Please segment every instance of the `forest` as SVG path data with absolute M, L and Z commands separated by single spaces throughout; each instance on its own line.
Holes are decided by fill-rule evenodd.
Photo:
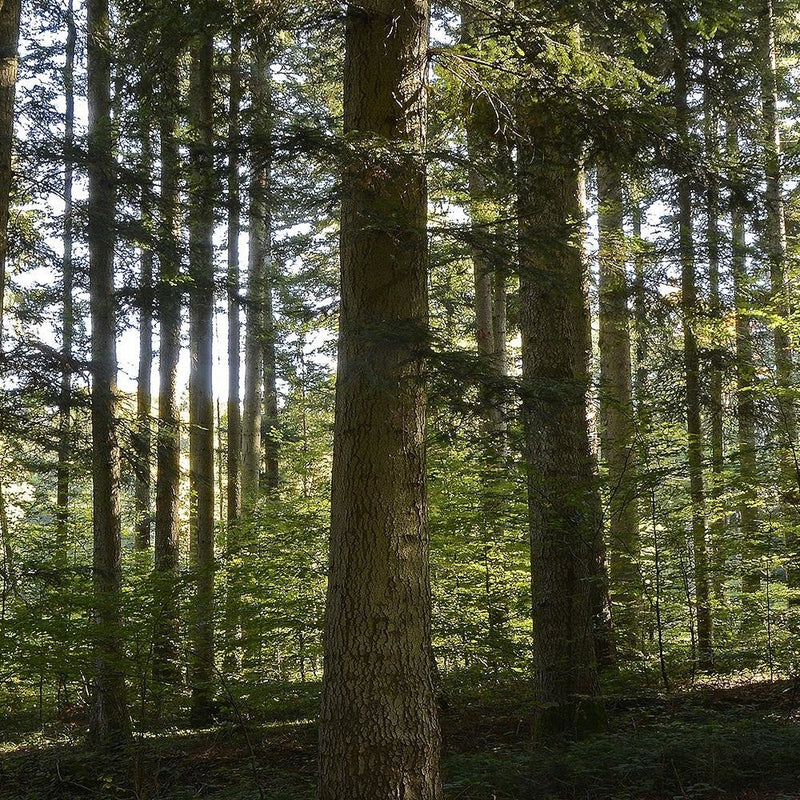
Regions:
M 227 800 L 793 800 L 800 790 L 800 4 L 786 0 L 0 0 L 0 799 Z

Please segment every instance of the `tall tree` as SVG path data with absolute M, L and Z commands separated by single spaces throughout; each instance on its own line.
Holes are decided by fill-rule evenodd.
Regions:
M 668 20 L 672 37 L 674 92 L 679 149 L 676 155 L 679 250 L 681 273 L 681 305 L 683 328 L 683 347 L 686 394 L 687 448 L 691 503 L 698 655 L 700 665 L 705 668 L 711 665 L 713 658 L 713 632 L 710 599 L 710 581 L 706 532 L 706 510 L 703 467 L 703 440 L 701 414 L 700 364 L 696 329 L 698 312 L 696 294 L 695 253 L 692 224 L 692 191 L 691 178 L 686 166 L 684 148 L 689 146 L 689 68 L 688 21 L 682 0 L 677 0 L 668 7 Z
M 73 246 L 74 234 L 73 227 L 74 139 L 75 103 L 74 83 L 75 53 L 77 34 L 72 0 L 69 0 L 66 14 L 67 34 L 65 46 L 65 65 L 63 75 L 65 103 L 64 166 L 63 197 L 64 204 L 62 274 L 62 366 L 59 408 L 59 433 L 57 479 L 57 509 L 59 546 L 63 548 L 66 544 L 69 514 L 69 498 L 72 444 L 72 353 L 74 333 L 73 287 L 74 281 Z
M 158 407 L 154 568 L 156 599 L 153 665 L 154 676 L 160 681 L 172 681 L 178 677 L 178 640 L 179 618 L 178 600 L 180 457 L 180 412 L 177 394 L 177 377 L 181 343 L 181 301 L 179 237 L 180 217 L 179 149 L 177 135 L 180 72 L 174 34 L 175 19 L 166 18 L 161 21 L 160 37 L 161 77 L 159 89 L 160 180 L 161 188 L 158 201 L 159 223 L 158 237 L 159 275 L 158 298 L 159 346 L 159 390 Z
M 136 461 L 136 485 L 135 492 L 136 526 L 135 544 L 137 549 L 146 550 L 150 547 L 152 522 L 151 515 L 151 384 L 153 349 L 153 275 L 154 259 L 151 239 L 152 227 L 152 195 L 151 184 L 153 160 L 149 103 L 153 87 L 148 72 L 143 69 L 139 84 L 139 133 L 141 178 L 140 203 L 140 219 L 142 226 L 142 242 L 140 250 L 139 337 L 139 356 L 137 390 L 137 421 L 134 441 Z
M 642 585 L 639 568 L 640 547 L 634 412 L 632 398 L 631 347 L 626 269 L 627 253 L 623 224 L 622 178 L 618 166 L 606 158 L 599 163 L 597 172 L 599 246 L 599 340 L 600 362 L 600 432 L 601 456 L 606 468 L 609 557 L 611 597 L 618 643 L 638 651 Z
M 236 607 L 237 579 L 235 564 L 239 547 L 239 523 L 241 512 L 241 438 L 242 432 L 240 386 L 241 365 L 240 292 L 240 258 L 239 247 L 241 207 L 240 163 L 241 131 L 241 34 L 236 28 L 231 34 L 231 42 L 228 122 L 228 207 L 227 253 L 228 269 L 228 342 L 227 347 L 228 365 L 227 438 L 227 509 L 226 556 L 228 563 L 228 575 L 225 611 L 225 625 L 229 666 L 234 666 L 239 621 Z
M 203 32 L 192 47 L 190 92 L 191 106 L 191 135 L 189 190 L 190 275 L 190 374 L 189 378 L 191 562 L 195 581 L 194 615 L 192 637 L 192 667 L 190 681 L 192 696 L 192 717 L 197 722 L 206 722 L 211 716 L 214 684 L 214 417 L 212 388 L 213 346 L 214 272 L 213 253 L 214 205 L 213 124 L 213 69 L 214 49 L 211 35 Z
M 762 0 L 760 5 L 761 81 L 763 132 L 763 154 L 766 189 L 764 198 L 766 215 L 765 248 L 769 271 L 773 311 L 779 320 L 773 327 L 773 341 L 775 357 L 782 510 L 787 519 L 787 542 L 789 553 L 788 583 L 790 605 L 800 604 L 800 555 L 798 551 L 798 538 L 794 530 L 798 518 L 800 490 L 800 463 L 798 459 L 798 423 L 793 384 L 794 376 L 793 354 L 787 324 L 791 311 L 790 293 L 787 280 L 786 256 L 787 248 L 785 211 L 781 157 L 781 136 L 779 119 L 777 61 L 773 0 Z M 743 576 L 743 590 L 750 593 L 760 587 L 759 571 L 752 569 Z
M 0 341 L 2 341 L 3 317 L 6 282 L 6 269 L 10 199 L 12 180 L 12 160 L 14 117 L 14 105 L 17 76 L 21 0 L 5 0 L 0 7 Z
M 425 77 L 427 61 L 429 8 L 427 0 L 370 0 L 347 6 L 344 75 L 344 129 L 348 150 L 342 174 L 341 248 L 341 300 L 331 508 L 330 561 L 324 637 L 325 662 L 320 723 L 319 800 L 403 797 L 409 800 L 431 800 L 442 797 L 438 771 L 440 738 L 433 691 L 425 454 L 425 397 L 422 356 L 427 339 L 427 194 L 424 155 L 426 131 Z
M 114 136 L 111 114 L 110 62 L 111 49 L 108 0 L 88 0 L 88 55 L 87 94 L 89 114 L 88 141 L 88 225 L 92 376 L 91 408 L 92 428 L 93 520 L 93 574 L 95 609 L 95 669 L 91 731 L 92 740 L 101 744 L 112 744 L 127 739 L 130 733 L 122 659 L 120 608 L 121 586 L 120 456 L 116 432 L 116 316 L 114 286 L 114 255 L 116 188 L 116 165 L 113 154 Z
M 585 215 L 581 141 L 571 126 L 560 122 L 558 109 L 525 97 L 518 104 L 518 221 L 523 382 L 522 412 L 525 426 L 530 531 L 534 674 L 534 691 L 538 706 L 535 724 L 538 736 L 573 735 L 602 726 L 604 717 L 598 695 L 593 612 L 598 544 L 602 531 L 598 489 L 590 445 L 587 415 L 587 393 L 589 382 L 589 313 L 582 246 Z

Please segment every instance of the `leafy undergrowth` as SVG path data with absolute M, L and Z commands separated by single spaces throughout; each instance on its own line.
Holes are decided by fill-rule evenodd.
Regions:
M 677 797 L 704 800 L 800 800 L 800 684 L 781 682 L 707 688 L 665 696 L 656 695 L 620 696 L 609 700 L 610 733 L 592 739 L 549 747 L 530 743 L 530 704 L 524 686 L 506 686 L 491 692 L 452 695 L 442 717 L 444 744 L 443 776 L 446 800 L 672 800 Z M 142 736 L 128 750 L 102 756 L 64 737 L 61 741 L 31 740 L 0 752 L 0 799 L 38 800 L 89 798 L 147 800 L 196 798 L 310 800 L 314 796 L 316 725 L 307 719 L 272 719 L 265 721 L 220 725 L 208 730 L 174 731 Z

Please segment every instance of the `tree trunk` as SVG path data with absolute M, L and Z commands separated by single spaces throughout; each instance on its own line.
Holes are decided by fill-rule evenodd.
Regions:
M 736 408 L 738 425 L 737 438 L 741 484 L 739 507 L 743 565 L 751 564 L 755 556 L 753 549 L 759 535 L 758 492 L 758 471 L 756 441 L 756 416 L 755 391 L 757 382 L 755 366 L 753 362 L 753 339 L 751 331 L 751 317 L 752 309 L 750 280 L 747 271 L 745 209 L 746 197 L 739 172 L 739 136 L 737 123 L 728 122 L 727 131 L 728 158 L 735 171 L 730 180 L 731 189 L 732 269 L 734 284 L 736 343 Z M 746 594 L 755 590 L 752 572 L 746 569 L 742 578 Z
M 192 718 L 195 723 L 205 723 L 211 718 L 214 686 L 214 420 L 212 384 L 214 281 L 213 248 L 214 211 L 213 122 L 213 41 L 210 35 L 203 35 L 193 48 L 191 78 L 191 134 L 189 194 L 190 262 L 191 293 L 190 298 L 190 375 L 189 379 L 191 564 L 195 581 L 194 616 L 192 634 L 192 658 L 190 682 L 192 697 Z
M 226 593 L 225 620 L 227 660 L 226 666 L 232 670 L 239 663 L 236 655 L 238 638 L 239 617 L 237 598 L 239 535 L 238 525 L 241 513 L 241 437 L 242 433 L 240 395 L 240 283 L 239 246 L 241 203 L 239 168 L 240 164 L 239 150 L 241 142 L 240 119 L 241 89 L 241 37 L 238 31 L 233 31 L 231 42 L 231 52 L 229 96 L 228 181 L 228 227 L 227 244 L 228 266 L 228 392 L 227 415 L 227 518 L 226 555 L 228 566 Z
M 88 141 L 88 225 L 92 376 L 91 408 L 92 428 L 93 518 L 93 575 L 95 610 L 95 669 L 90 734 L 95 744 L 116 744 L 129 738 L 130 732 L 122 658 L 120 608 L 121 570 L 120 458 L 116 434 L 116 322 L 114 284 L 115 203 L 116 198 L 110 87 L 110 46 L 108 0 L 88 0 L 88 49 L 87 94 L 89 114 Z
M 263 330 L 266 257 L 269 249 L 267 241 L 267 176 L 264 166 L 263 150 L 266 133 L 264 122 L 266 91 L 265 73 L 268 67 L 263 48 L 259 43 L 251 56 L 250 86 L 254 118 L 250 129 L 249 243 L 245 341 L 245 373 L 242 424 L 242 513 L 249 514 L 254 510 L 259 497 L 261 453 L 261 386 L 263 378 Z
M 0 6 L 0 349 L 2 348 L 3 316 L 6 280 L 6 267 L 8 243 L 8 230 L 11 186 L 12 182 L 12 159 L 14 124 L 14 106 L 18 59 L 18 45 L 20 22 L 20 0 L 5 0 Z
M 64 169 L 63 197 L 64 203 L 62 276 L 62 367 L 59 406 L 59 433 L 57 479 L 57 535 L 60 558 L 66 562 L 66 551 L 68 535 L 70 477 L 72 448 L 72 352 L 74 333 L 74 314 L 72 297 L 74 278 L 73 253 L 74 112 L 74 81 L 75 49 L 77 36 L 72 0 L 69 0 L 66 17 L 67 33 L 65 48 L 65 66 L 63 75 L 65 102 Z
M 505 373 L 505 336 L 506 314 L 505 277 L 493 231 L 501 226 L 497 200 L 486 179 L 501 162 L 496 132 L 497 118 L 489 102 L 468 84 L 465 88 L 464 122 L 467 144 L 470 229 L 469 238 L 474 280 L 475 335 L 481 373 L 481 382 L 479 398 L 480 432 L 481 513 L 485 571 L 485 597 L 487 613 L 487 638 L 491 668 L 496 671 L 502 664 L 508 609 L 499 584 L 503 574 L 504 505 L 499 484 L 505 478 L 505 430 L 498 388 Z M 461 43 L 471 45 L 480 57 L 480 42 L 485 26 L 466 4 L 462 10 Z
M 712 502 L 709 531 L 712 557 L 711 581 L 715 597 L 722 601 L 722 583 L 724 579 L 724 559 L 725 517 L 722 498 L 724 493 L 724 474 L 723 401 L 722 397 L 723 385 L 722 365 L 723 351 L 722 307 L 720 296 L 720 269 L 719 188 L 716 172 L 719 162 L 718 121 L 713 107 L 714 97 L 710 74 L 710 54 L 706 52 L 703 65 L 703 79 L 704 142 L 706 158 L 710 165 L 708 172 L 705 195 L 707 224 L 706 229 L 706 243 L 709 273 L 710 299 L 710 312 L 714 345 L 711 349 L 709 371 L 709 407 L 711 427 L 711 480 L 710 495 Z
M 766 254 L 769 266 L 773 312 L 779 320 L 773 327 L 773 340 L 775 355 L 778 423 L 777 435 L 780 445 L 780 473 L 782 510 L 786 523 L 786 539 L 788 554 L 789 605 L 800 605 L 800 559 L 796 529 L 800 499 L 800 473 L 797 450 L 798 431 L 797 414 L 794 396 L 794 370 L 792 349 L 787 327 L 791 313 L 790 290 L 787 279 L 786 260 L 787 247 L 781 159 L 781 139 L 778 106 L 777 57 L 772 0 L 763 0 L 760 17 L 762 50 L 761 83 L 764 148 L 766 231 Z M 743 591 L 756 591 L 760 585 L 759 575 L 752 570 L 743 580 Z
M 159 381 L 157 444 L 156 507 L 154 561 L 156 601 L 153 659 L 153 673 L 158 682 L 175 682 L 179 676 L 179 607 L 178 582 L 179 560 L 180 428 L 180 412 L 177 395 L 177 375 L 181 344 L 181 303 L 179 242 L 180 226 L 179 153 L 177 137 L 177 110 L 179 102 L 179 77 L 178 56 L 172 45 L 169 27 L 162 30 L 162 52 L 163 64 L 159 114 L 161 178 L 159 205 Z
M 535 720 L 536 736 L 576 735 L 605 725 L 599 697 L 594 640 L 597 563 L 602 531 L 598 489 L 591 451 L 587 415 L 587 392 L 589 384 L 589 311 L 585 285 L 586 271 L 582 250 L 584 217 L 581 145 L 572 131 L 558 125 L 557 117 L 539 104 L 520 107 L 518 144 L 520 296 L 523 378 L 522 410 L 525 427 L 531 548 L 534 690 L 538 707 Z
M 344 128 L 349 150 L 343 172 L 341 227 L 341 304 L 334 440 L 329 578 L 324 636 L 325 665 L 320 723 L 319 800 L 367 800 L 394 797 L 410 800 L 434 800 L 442 797 L 438 769 L 440 737 L 433 690 L 425 458 L 425 396 L 422 358 L 428 335 L 425 143 L 426 124 L 424 83 L 427 66 L 428 0 L 371 0 L 347 8 L 344 80 Z
M 676 156 L 680 263 L 681 275 L 685 381 L 686 385 L 687 442 L 692 520 L 692 538 L 694 553 L 695 598 L 697 614 L 697 637 L 699 662 L 702 668 L 707 668 L 713 663 L 712 624 L 708 556 L 706 537 L 706 513 L 703 468 L 703 439 L 701 423 L 701 400 L 698 344 L 694 328 L 697 314 L 694 255 L 692 228 L 692 188 L 682 156 L 679 152 Z M 679 3 L 670 7 L 669 22 L 673 40 L 674 92 L 679 148 L 683 147 L 688 140 L 689 111 L 688 106 L 688 75 L 689 71 L 685 11 Z
M 632 397 L 631 350 L 626 271 L 627 251 L 624 234 L 621 176 L 618 167 L 602 161 L 597 168 L 599 244 L 599 339 L 600 361 L 600 423 L 601 457 L 606 469 L 610 584 L 617 643 L 630 655 L 640 650 L 640 623 L 642 583 L 639 567 L 640 548 L 636 448 Z
M 152 331 L 153 315 L 153 252 L 150 238 L 152 231 L 152 172 L 153 156 L 151 138 L 149 106 L 152 84 L 143 71 L 140 80 L 140 96 L 139 100 L 141 164 L 140 216 L 143 242 L 140 249 L 139 338 L 139 358 L 137 388 L 137 426 L 134 440 L 136 471 L 135 506 L 136 516 L 135 545 L 137 550 L 148 550 L 151 544 L 151 395 L 151 380 L 153 353 Z

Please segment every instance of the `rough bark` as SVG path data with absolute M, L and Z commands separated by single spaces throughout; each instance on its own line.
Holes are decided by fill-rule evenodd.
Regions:
M 189 206 L 190 264 L 190 374 L 189 379 L 191 564 L 195 586 L 192 628 L 192 655 L 190 677 L 192 716 L 195 723 L 207 723 L 212 713 L 214 686 L 214 415 L 212 388 L 214 279 L 213 250 L 214 204 L 213 129 L 213 41 L 210 35 L 202 35 L 192 48 L 191 83 Z
M 116 429 L 116 317 L 114 287 L 114 253 L 116 197 L 110 86 L 110 48 L 108 0 L 88 0 L 88 35 L 87 95 L 89 114 L 88 141 L 88 226 L 92 375 L 91 405 L 93 500 L 93 562 L 95 663 L 90 735 L 95 743 L 103 745 L 116 744 L 129 738 L 130 730 L 122 661 L 120 607 L 121 571 L 120 460 Z
M 151 527 L 152 523 L 151 504 L 151 382 L 153 351 L 153 251 L 150 239 L 152 223 L 152 192 L 151 183 L 153 159 L 149 107 L 152 83 L 144 73 L 140 78 L 139 117 L 140 165 L 142 183 L 140 193 L 140 219 L 142 226 L 142 243 L 140 247 L 139 326 L 139 357 L 137 387 L 137 419 L 134 443 L 136 470 L 135 503 L 136 523 L 135 546 L 138 550 L 148 550 L 151 544 Z
M 6 281 L 6 267 L 8 243 L 8 230 L 11 186 L 12 182 L 12 160 L 14 117 L 14 102 L 17 76 L 19 31 L 20 23 L 20 0 L 5 0 L 0 7 L 0 344 L 2 340 L 4 302 Z
M 179 97 L 179 78 L 178 55 L 171 44 L 170 27 L 165 25 L 162 31 L 162 64 L 159 107 L 161 190 L 158 203 L 159 219 L 159 277 L 158 300 L 159 344 L 159 391 L 158 406 L 154 570 L 156 598 L 153 673 L 159 682 L 173 682 L 179 678 L 178 659 L 179 610 L 178 605 L 180 456 L 180 412 L 177 394 L 177 374 L 181 345 L 181 300 L 179 234 L 180 230 L 179 196 L 179 154 L 176 129 Z
M 438 771 L 440 737 L 433 690 L 425 458 L 425 397 L 422 354 L 427 338 L 427 193 L 423 152 L 426 127 L 424 79 L 426 70 L 429 14 L 428 0 L 371 0 L 347 8 L 344 78 L 344 130 L 349 149 L 343 171 L 341 226 L 341 304 L 334 440 L 329 577 L 324 638 L 325 665 L 320 723 L 319 800 L 370 800 L 393 797 L 409 800 L 433 800 L 442 796 Z
M 706 509 L 703 467 L 704 467 L 699 358 L 698 344 L 695 329 L 697 313 L 695 259 L 692 225 L 692 187 L 681 153 L 676 153 L 679 243 L 679 255 L 681 271 L 681 304 L 683 331 L 687 429 L 687 449 L 692 519 L 691 523 L 694 560 L 695 600 L 697 619 L 697 638 L 699 663 L 702 668 L 708 668 L 713 660 L 713 628 L 710 601 L 710 581 L 706 532 Z M 669 8 L 669 19 L 673 48 L 674 98 L 679 147 L 688 141 L 689 112 L 688 103 L 688 49 L 685 10 L 678 2 Z
M 788 577 L 789 601 L 791 605 L 800 605 L 800 557 L 798 553 L 798 538 L 794 530 L 800 513 L 800 470 L 797 451 L 798 435 L 797 409 L 794 394 L 794 368 L 792 347 L 787 327 L 791 310 L 786 260 L 787 246 L 781 158 L 781 137 L 778 106 L 777 53 L 775 38 L 773 0 L 763 0 L 760 11 L 761 41 L 761 81 L 762 103 L 766 220 L 765 245 L 770 277 L 772 309 L 779 319 L 773 328 L 777 405 L 777 437 L 779 442 L 781 495 L 783 515 L 787 522 Z M 754 569 L 743 580 L 743 591 L 756 591 L 760 585 L 760 577 Z
M 642 583 L 639 568 L 640 547 L 637 472 L 631 366 L 631 345 L 626 271 L 627 253 L 623 226 L 622 175 L 617 167 L 605 161 L 598 164 L 599 288 L 600 414 L 601 458 L 606 468 L 610 590 L 617 643 L 630 653 L 639 650 Z
M 65 103 L 64 166 L 63 198 L 64 204 L 62 274 L 62 367 L 59 406 L 59 432 L 57 476 L 57 536 L 60 555 L 64 559 L 68 533 L 72 441 L 72 350 L 74 334 L 74 314 L 72 297 L 74 280 L 73 247 L 74 118 L 74 80 L 75 50 L 77 34 L 72 0 L 69 1 L 66 15 L 67 33 L 65 48 L 65 65 L 63 75 Z
M 605 724 L 599 697 L 594 640 L 594 607 L 602 526 L 597 483 L 590 444 L 586 405 L 589 380 L 589 311 L 585 285 L 586 271 L 582 250 L 584 218 L 581 147 L 572 132 L 558 125 L 557 115 L 547 111 L 543 104 L 521 105 L 518 122 L 520 137 L 518 146 L 520 297 L 523 375 L 522 410 L 525 430 L 531 548 L 534 690 L 538 707 L 535 720 L 536 736 L 577 735 Z

